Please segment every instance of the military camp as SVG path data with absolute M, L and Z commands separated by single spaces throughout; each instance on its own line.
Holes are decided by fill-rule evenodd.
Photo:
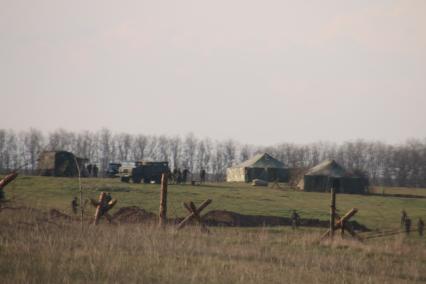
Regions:
M 226 182 L 251 182 L 256 179 L 267 181 L 287 182 L 288 180 L 289 172 L 282 162 L 276 159 L 267 153 L 261 153 L 256 155 L 250 159 L 244 162 L 233 167 L 227 169 L 226 176 Z
M 338 185 L 336 189 L 338 193 L 352 193 L 356 194 L 365 193 L 365 185 L 362 178 L 347 170 L 334 160 L 326 160 L 310 169 L 303 176 L 298 184 L 298 188 L 305 191 L 328 192 L 333 185 Z
M 0 127 L 0 283 L 209 284 L 342 284 L 426 284 L 426 47 L 426 0 L 228 1 L 0 0 L 0 101 L 2 105 Z

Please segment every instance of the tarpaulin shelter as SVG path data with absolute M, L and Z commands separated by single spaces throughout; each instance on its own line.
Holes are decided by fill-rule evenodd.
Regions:
M 262 153 L 257 155 L 250 159 L 240 164 L 227 169 L 227 176 L 226 178 L 227 182 L 251 182 L 255 179 L 258 179 L 272 182 L 276 181 L 281 182 L 288 182 L 288 170 L 281 161 L 278 160 L 266 153 Z
M 79 166 L 81 172 L 81 176 L 88 176 L 87 170 L 84 164 L 88 162 L 88 159 L 77 157 L 71 152 L 63 151 L 44 151 L 39 156 L 37 169 L 39 175 L 45 176 L 68 177 L 74 177 L 78 176 L 78 172 L 77 165 Z
M 298 184 L 298 188 L 306 191 L 329 192 L 333 184 L 338 186 L 337 192 L 342 193 L 365 193 L 365 184 L 362 179 L 343 167 L 334 160 L 326 160 L 307 171 Z

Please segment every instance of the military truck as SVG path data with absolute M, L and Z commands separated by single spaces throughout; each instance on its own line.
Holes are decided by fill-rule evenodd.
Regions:
M 130 180 L 137 184 L 142 182 L 147 183 L 155 182 L 153 183 L 161 183 L 161 177 L 163 173 L 169 173 L 170 171 L 168 166 L 168 162 L 139 161 L 136 161 L 133 167 L 128 166 L 124 167 L 120 167 L 121 181 L 124 182 L 130 182 Z
M 115 162 L 110 162 L 106 171 L 106 176 L 109 177 L 113 178 L 114 177 L 118 177 L 119 175 L 119 169 L 122 165 L 121 163 Z

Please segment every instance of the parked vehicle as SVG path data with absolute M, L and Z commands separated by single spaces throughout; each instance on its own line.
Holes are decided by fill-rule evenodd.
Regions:
M 119 177 L 119 168 L 120 168 L 122 164 L 120 163 L 112 162 L 108 164 L 108 167 L 106 171 L 106 176 L 109 177 Z
M 139 161 L 136 161 L 133 167 L 120 167 L 120 171 L 121 181 L 126 182 L 130 182 L 131 179 L 135 183 L 142 183 L 140 182 L 149 183 L 153 182 L 156 183 L 161 183 L 161 177 L 163 173 L 169 173 L 170 171 L 168 166 L 168 162 Z

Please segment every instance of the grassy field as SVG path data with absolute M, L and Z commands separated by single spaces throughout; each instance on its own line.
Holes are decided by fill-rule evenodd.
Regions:
M 187 212 L 182 206 L 182 202 L 191 200 L 198 204 L 209 198 L 214 201 L 206 210 L 226 210 L 246 214 L 281 216 L 290 216 L 292 209 L 297 210 L 303 218 L 315 218 L 328 220 L 330 196 L 326 193 L 299 192 L 284 186 L 280 189 L 253 187 L 247 184 L 209 184 L 201 186 L 181 185 L 169 185 L 168 205 L 169 209 L 169 217 L 183 217 Z M 343 213 L 354 207 L 360 210 L 354 219 L 372 229 L 394 228 L 399 226 L 400 210 L 405 209 L 415 222 L 419 216 L 426 220 L 426 199 L 403 198 L 340 194 L 337 197 L 337 209 Z M 70 214 L 70 203 L 72 198 L 78 195 L 78 179 L 42 177 L 20 177 L 5 189 L 7 197 L 31 207 L 42 208 L 56 208 Z M 83 179 L 82 181 L 85 198 L 96 198 L 101 191 L 109 191 L 118 202 L 115 209 L 126 206 L 138 206 L 158 214 L 159 200 L 159 185 L 131 184 L 122 183 L 117 179 Z M 409 189 L 410 194 L 423 195 L 426 189 Z M 384 189 L 396 193 L 406 192 L 406 189 Z
M 333 242 L 317 242 L 324 229 L 302 228 L 295 231 L 288 227 L 256 228 L 211 228 L 211 234 L 201 233 L 197 227 L 190 227 L 178 232 L 171 226 L 163 230 L 156 226 L 133 224 L 111 225 L 104 223 L 96 227 L 86 223 L 82 232 L 79 223 L 47 219 L 45 211 L 53 207 L 70 214 L 70 200 L 78 194 L 78 179 L 35 177 L 20 177 L 5 189 L 7 198 L 13 200 L 6 206 L 26 205 L 35 209 L 5 210 L 0 211 L 0 277 L 4 283 L 230 283 L 426 283 L 426 238 L 413 233 L 409 237 L 402 235 L 367 240 L 362 243 L 349 239 L 342 240 L 338 238 Z M 245 184 L 208 184 L 204 186 L 169 185 L 169 217 L 186 215 L 181 203 L 188 200 L 199 203 L 208 198 L 214 201 L 206 210 L 220 209 L 249 214 L 289 216 L 292 209 L 298 210 L 303 217 L 328 219 L 329 194 L 298 192 L 284 186 L 280 189 L 264 188 L 254 188 Z M 399 228 L 400 209 L 404 208 L 414 221 L 418 217 L 426 218 L 426 199 L 401 198 L 376 196 L 342 195 L 337 196 L 337 205 L 341 212 L 355 207 L 360 210 L 355 219 L 373 229 Z M 139 206 L 157 214 L 159 202 L 159 186 L 126 184 L 114 179 L 83 179 L 85 198 L 96 198 L 101 191 L 108 191 L 119 200 L 115 210 L 125 206 Z M 424 191 L 417 189 L 412 194 L 419 195 Z
M 411 188 L 403 187 L 385 187 L 375 186 L 371 188 L 370 187 L 370 192 L 380 194 L 402 194 L 413 195 L 422 196 L 426 197 L 426 189 Z
M 193 227 L 177 232 L 170 227 L 164 230 L 146 225 L 126 225 L 114 226 L 103 224 L 96 227 L 88 226 L 81 233 L 79 223 L 42 222 L 37 211 L 31 212 L 3 210 L 0 219 L 0 276 L 3 283 L 422 283 L 426 282 L 426 243 L 414 237 L 407 238 L 400 236 L 361 243 L 349 240 L 337 240 L 332 243 L 327 242 L 317 243 L 321 232 L 301 229 L 296 231 L 286 228 L 255 229 L 219 228 L 211 228 L 211 234 L 205 234 Z

